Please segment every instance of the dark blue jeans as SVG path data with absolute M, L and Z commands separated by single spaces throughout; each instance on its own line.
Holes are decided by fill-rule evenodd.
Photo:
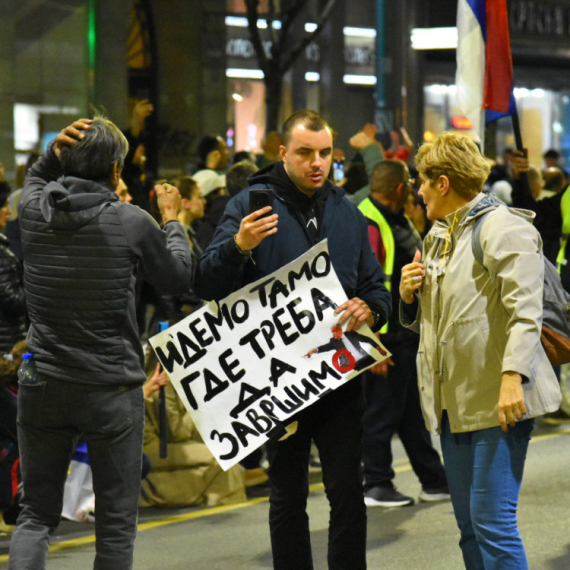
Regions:
M 96 547 L 95 570 L 132 570 L 137 513 L 140 490 L 144 412 L 144 401 L 141 387 L 97 387 L 50 380 L 38 386 L 20 386 L 18 401 L 18 435 L 20 450 L 23 491 L 21 502 L 22 509 L 10 545 L 9 570 L 41 570 L 45 568 L 50 537 L 60 521 L 65 480 L 78 437 L 82 434 L 87 443 L 96 499 L 95 525 L 96 531 Z
M 441 443 L 454 512 L 461 534 L 460 545 L 467 570 L 527 570 L 528 566 L 523 544 L 518 531 L 516 514 L 526 455 L 534 423 L 532 419 L 519 422 L 505 434 L 500 427 L 461 433 L 451 433 L 447 413 L 443 413 Z
M 269 475 L 271 489 L 269 517 L 274 570 L 313 570 L 309 526 L 309 520 L 306 510 L 308 491 L 308 467 L 312 438 L 318 449 L 322 467 L 325 490 L 331 509 L 328 548 L 328 570 L 364 570 L 366 566 L 366 508 L 364 504 L 361 465 L 362 420 L 364 404 L 361 394 L 340 404 L 343 391 L 357 386 L 347 386 L 329 395 L 297 415 L 294 419 L 298 421 L 298 432 L 281 442 L 269 442 L 266 447 L 270 466 Z M 360 379 L 353 379 L 349 383 L 358 383 Z
M 444 486 L 446 482 L 446 475 L 438 452 L 433 448 L 430 435 L 426 428 L 421 409 L 417 380 L 416 361 L 418 342 L 413 341 L 393 345 L 386 343 L 387 347 L 393 355 L 394 366 L 389 368 L 388 377 L 378 376 L 368 371 L 363 373 L 367 405 L 364 421 L 363 456 L 365 484 L 367 489 L 378 486 L 390 484 L 395 476 L 392 466 L 393 459 L 391 445 L 393 436 L 397 433 L 406 451 L 413 469 L 425 489 L 433 489 Z

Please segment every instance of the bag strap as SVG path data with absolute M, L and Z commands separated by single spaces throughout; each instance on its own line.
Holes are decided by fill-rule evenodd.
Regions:
M 481 242 L 480 236 L 482 228 L 483 222 L 488 215 L 488 214 L 495 209 L 486 212 L 480 216 L 476 219 L 473 227 L 472 238 L 472 249 L 475 260 L 486 270 L 489 271 L 484 264 L 484 254 Z

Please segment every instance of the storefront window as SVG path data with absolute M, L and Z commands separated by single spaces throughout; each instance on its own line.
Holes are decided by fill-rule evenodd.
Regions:
M 265 86 L 262 80 L 236 79 L 227 78 L 228 92 L 228 108 L 230 112 L 228 123 L 232 125 L 233 136 L 228 136 L 228 142 L 232 151 L 237 152 L 245 150 L 257 153 L 262 152 L 261 147 L 265 132 Z
M 563 93 L 540 89 L 515 88 L 515 96 L 520 120 L 523 143 L 528 150 L 530 163 L 542 167 L 542 156 L 545 150 L 552 148 L 559 150 L 567 163 L 570 152 L 570 96 Z M 469 122 L 465 119 L 457 101 L 455 85 L 432 84 L 424 88 L 425 107 L 424 112 L 424 140 L 429 141 L 444 131 L 461 131 L 474 138 L 475 134 L 470 127 Z M 496 148 L 497 156 L 501 156 L 506 148 L 513 148 L 515 144 L 510 116 L 497 121 Z
M 2 80 L 0 103 L 0 114 L 4 115 L 3 123 L 10 117 L 10 124 L 2 125 L 15 134 L 13 140 L 3 139 L 1 144 L 2 160 L 7 168 L 9 179 L 15 182 L 15 170 L 18 162 L 25 162 L 28 151 L 44 151 L 48 139 L 77 116 L 85 116 L 88 111 L 89 88 L 88 35 L 88 4 L 74 5 L 43 3 L 34 7 L 32 11 L 16 10 L 3 14 L 0 38 L 0 68 Z

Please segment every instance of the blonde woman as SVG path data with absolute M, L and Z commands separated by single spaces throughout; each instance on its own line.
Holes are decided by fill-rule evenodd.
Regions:
M 426 205 L 428 218 L 435 223 L 424 241 L 424 258 L 417 252 L 413 262 L 403 268 L 400 286 L 402 322 L 421 333 L 418 357 L 418 379 L 424 417 L 429 431 L 441 434 L 441 443 L 454 511 L 461 534 L 460 544 L 466 568 L 470 570 L 523 570 L 529 567 L 517 526 L 516 512 L 526 455 L 535 417 L 559 408 L 560 394 L 556 378 L 540 342 L 543 266 L 540 236 L 532 225 L 531 212 L 510 210 L 481 192 L 490 170 L 476 145 L 464 136 L 444 132 L 433 143 L 422 145 L 415 159 L 421 182 L 420 194 Z M 482 265 L 473 256 L 472 234 L 477 218 L 487 213 L 481 227 L 480 242 L 484 255 Z

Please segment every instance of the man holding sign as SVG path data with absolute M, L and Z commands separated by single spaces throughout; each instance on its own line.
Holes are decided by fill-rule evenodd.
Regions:
M 391 312 L 391 298 L 383 283 L 383 273 L 370 247 L 366 221 L 357 208 L 346 199 L 342 190 L 328 181 L 332 157 L 332 130 L 325 120 L 313 111 L 301 111 L 292 115 L 283 125 L 283 144 L 280 148 L 282 160 L 263 169 L 249 180 L 254 185 L 231 200 L 197 271 L 195 289 L 201 298 L 220 300 L 247 284 L 260 280 L 296 259 L 326 238 L 331 260 L 348 300 L 335 308 L 339 324 L 348 334 L 366 323 L 376 331 L 385 323 Z M 311 440 L 315 441 L 319 450 L 327 496 L 331 505 L 331 518 L 329 534 L 329 568 L 339 570 L 361 570 L 366 568 L 366 514 L 363 496 L 361 465 L 362 421 L 364 402 L 360 381 L 356 378 L 290 418 L 298 430 L 285 440 L 268 444 L 271 489 L 270 524 L 274 568 L 278 570 L 303 570 L 313 568 L 306 503 L 308 492 L 308 465 Z M 249 207 L 258 199 L 272 204 L 259 209 Z M 323 346 L 330 338 L 330 334 L 322 339 Z

